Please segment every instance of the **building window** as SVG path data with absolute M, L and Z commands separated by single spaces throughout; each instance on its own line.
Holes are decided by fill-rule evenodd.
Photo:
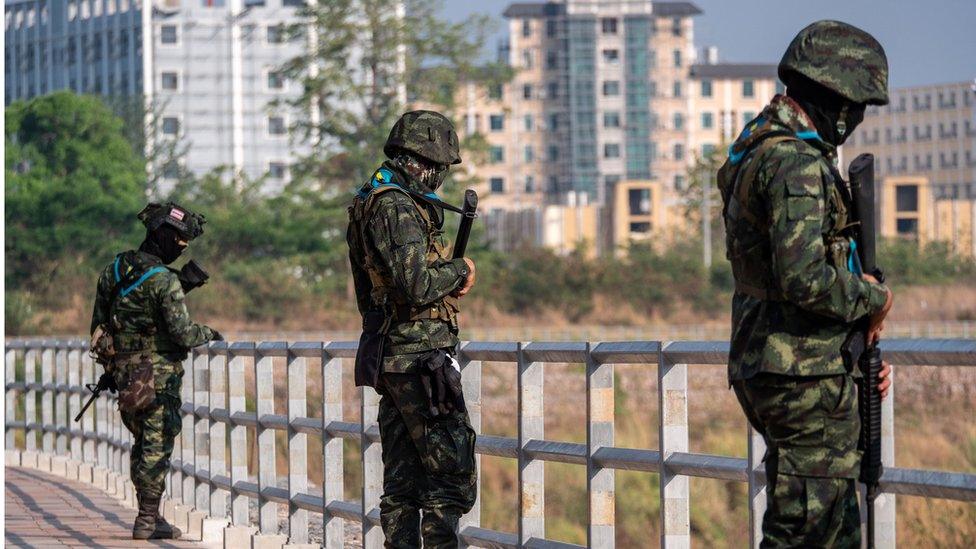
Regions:
M 604 128 L 618 128 L 621 126 L 620 113 L 616 111 L 611 111 L 609 112 L 605 112 L 603 116 L 603 124 Z
M 524 162 L 529 163 L 534 162 L 534 149 L 532 145 L 525 145 L 523 153 Z
M 162 25 L 160 28 L 160 40 L 162 44 L 178 44 L 178 33 L 176 25 Z
M 645 234 L 650 232 L 651 228 L 651 223 L 646 221 L 642 222 L 633 222 L 629 223 L 629 228 L 631 233 Z
M 287 130 L 284 118 L 280 116 L 270 116 L 268 119 L 268 132 L 270 135 L 277 136 L 285 135 Z
M 673 97 L 678 98 L 682 96 L 682 86 L 680 81 L 675 81 L 673 84 Z
M 684 149 L 682 144 L 676 143 L 673 148 L 673 152 L 674 160 L 683 160 L 684 156 Z
M 180 128 L 180 123 L 178 117 L 164 117 L 162 120 L 162 133 L 165 135 L 169 135 L 173 136 L 178 135 Z
M 604 96 L 618 96 L 620 93 L 620 86 L 619 81 L 613 80 L 608 81 L 604 81 L 602 87 Z
M 619 49 L 603 49 L 602 52 L 603 61 L 608 64 L 619 64 Z
M 504 182 L 503 178 L 499 177 L 493 177 L 489 179 L 489 184 L 490 192 L 495 193 L 504 193 Z
M 714 125 L 713 113 L 709 112 L 703 112 L 701 116 L 701 123 L 702 129 L 712 129 Z
M 284 78 L 281 72 L 272 70 L 269 70 L 267 77 L 267 81 L 268 89 L 273 90 L 280 90 L 284 88 Z
M 169 160 L 163 167 L 162 172 L 163 178 L 172 180 L 180 178 L 181 168 L 178 161 L 174 160 Z
M 162 89 L 171 91 L 178 90 L 179 86 L 179 78 L 178 73 L 174 72 L 161 72 L 161 85 Z
M 280 24 L 270 25 L 267 28 L 267 42 L 270 44 L 282 44 L 285 40 L 285 32 L 284 25 Z
M 682 65 L 682 55 L 681 50 L 677 49 L 676 48 L 673 52 L 673 57 L 674 67 L 681 67 Z
M 557 22 L 551 19 L 546 21 L 546 33 L 548 37 L 552 37 L 556 35 L 557 31 Z
M 525 193 L 535 193 L 534 177 L 531 175 L 527 175 L 525 178 Z
M 743 114 L 743 124 L 746 125 L 754 119 L 756 115 L 754 112 L 750 111 L 745 111 Z
M 685 179 L 683 175 L 674 175 L 674 189 L 680 191 L 684 190 L 685 184 Z
M 918 185 L 900 185 L 896 187 L 896 211 L 901 212 L 918 212 Z
M 531 24 L 530 20 L 526 19 L 523 19 L 522 24 L 522 37 L 530 37 L 532 33 Z
M 683 117 L 683 113 L 677 112 L 673 114 L 673 124 L 675 130 L 679 130 L 683 129 L 684 118 Z
M 224 7 L 226 4 L 226 0 L 202 0 L 202 5 L 205 7 Z
M 550 132 L 556 131 L 559 127 L 559 115 L 555 113 L 550 113 L 548 117 L 548 128 Z
M 679 38 L 682 34 L 681 17 L 674 17 L 672 20 L 672 32 L 673 36 L 678 36 Z
M 713 93 L 713 83 L 711 79 L 701 80 L 701 97 L 712 97 Z
M 504 160 L 504 148 L 501 146 L 490 146 L 490 163 L 495 164 L 502 163 Z
M 556 51 L 550 50 L 546 52 L 546 69 L 553 70 L 558 68 L 558 55 Z
M 618 20 L 615 18 L 602 18 L 601 20 L 602 34 L 611 34 L 613 35 L 617 34 L 618 24 Z
M 533 68 L 533 56 L 532 51 L 528 50 L 524 50 L 522 54 L 523 67 L 529 69 Z
M 559 97 L 559 84 L 556 80 L 548 83 L 548 89 L 547 96 L 550 100 Z
M 918 220 L 909 218 L 901 218 L 896 220 L 896 230 L 898 235 L 902 237 L 916 238 L 918 233 Z
M 499 131 L 503 130 L 504 122 L 503 115 L 498 114 L 490 115 L 490 127 L 491 131 Z
M 716 148 L 714 144 L 703 144 L 701 148 L 702 158 L 710 158 L 714 152 Z
M 533 89 L 531 84 L 526 84 L 524 85 L 523 86 L 523 98 L 526 99 L 531 99 L 532 97 L 532 89 Z
M 628 191 L 629 215 L 651 215 L 651 189 L 631 189 Z
M 608 143 L 604 145 L 604 158 L 620 158 L 620 145 L 616 143 Z
M 748 98 L 754 97 L 754 81 L 750 79 L 742 81 L 742 93 L 743 97 L 750 97 Z
M 503 95 L 503 89 L 501 84 L 491 84 L 488 90 L 489 99 L 498 100 L 502 99 Z
M 553 161 L 558 160 L 560 155 L 558 146 L 554 145 L 549 145 L 547 153 L 548 160 Z
M 525 131 L 533 131 L 534 127 L 534 118 L 532 114 L 525 114 L 524 117 L 524 127 Z
M 272 179 L 276 179 L 278 180 L 286 178 L 287 169 L 287 165 L 282 162 L 269 162 L 268 176 Z

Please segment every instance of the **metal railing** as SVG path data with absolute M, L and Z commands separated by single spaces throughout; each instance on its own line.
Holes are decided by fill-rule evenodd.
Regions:
M 690 476 L 748 483 L 751 544 L 758 547 L 765 502 L 762 438 L 749 431 L 748 458 L 689 453 L 687 373 L 697 365 L 726 363 L 727 343 L 635 341 L 592 343 L 464 343 L 460 353 L 465 395 L 473 427 L 481 433 L 481 362 L 513 363 L 517 371 L 518 437 L 479 436 L 476 450 L 479 456 L 496 456 L 518 460 L 518 532 L 499 532 L 480 526 L 480 498 L 461 524 L 462 543 L 480 547 L 578 547 L 545 538 L 545 462 L 569 463 L 587 467 L 588 547 L 614 547 L 615 469 L 660 474 L 661 546 L 690 546 Z M 183 428 L 172 461 L 168 495 L 184 505 L 239 526 L 250 526 L 249 500 L 257 502 L 259 535 L 275 536 L 286 530 L 288 543 L 307 543 L 310 512 L 321 517 L 324 547 L 343 547 L 343 521 L 360 523 L 365 548 L 382 547 L 378 505 L 382 489 L 382 467 L 376 414 L 379 396 L 371 389 L 357 389 L 362 421 L 344 421 L 342 385 L 343 359 L 354 358 L 356 343 L 218 342 L 196 349 L 185 362 Z M 64 457 L 110 471 L 122 479 L 127 474 L 130 439 L 108 397 L 101 398 L 79 427 L 69 421 L 80 409 L 84 383 L 97 379 L 83 341 L 7 340 L 6 345 L 6 448 L 15 449 L 17 431 L 25 431 L 23 451 Z M 884 403 L 883 460 L 886 465 L 875 515 L 880 548 L 895 546 L 895 494 L 976 502 L 976 474 L 894 468 L 894 395 Z M 614 446 L 614 364 L 657 366 L 660 449 L 625 448 Z M 586 443 L 546 440 L 544 428 L 544 375 L 546 363 L 574 363 L 586 366 Z M 976 366 L 976 340 L 887 340 L 881 345 L 887 359 L 901 368 L 917 366 Z M 363 481 L 358 502 L 344 500 L 343 440 L 359 441 Z M 309 435 L 322 437 L 323 485 L 319 493 L 310 493 L 307 464 Z M 276 432 L 286 433 L 287 482 L 278 482 Z M 309 385 L 321 384 L 321 417 L 307 417 Z M 287 507 L 288 528 L 279 528 L 279 506 Z M 285 361 L 284 376 L 275 376 L 275 360 Z M 257 452 L 249 457 L 249 435 L 253 429 Z M 309 358 L 320 365 L 320 372 L 309 371 Z M 34 404 L 40 394 L 41 417 Z M 256 479 L 249 476 L 249 466 L 257 470 Z M 41 380 L 35 378 L 39 358 Z M 285 403 L 286 414 L 275 413 Z

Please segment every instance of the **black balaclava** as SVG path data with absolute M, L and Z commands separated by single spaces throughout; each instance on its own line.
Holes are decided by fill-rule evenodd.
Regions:
M 794 75 L 788 84 L 787 95 L 799 104 L 814 123 L 815 128 L 822 140 L 835 146 L 841 146 L 863 120 L 866 105 L 852 102 L 833 91 L 801 75 Z
M 187 247 L 179 244 L 183 238 L 175 228 L 168 225 L 164 224 L 153 230 L 147 230 L 146 237 L 139 249 L 144 252 L 160 258 L 164 264 L 169 264 L 176 260 Z
M 431 162 L 421 157 L 405 152 L 394 158 L 394 163 L 422 186 L 425 193 L 430 192 L 436 192 L 438 188 L 442 185 L 447 175 L 449 166 L 437 164 Z

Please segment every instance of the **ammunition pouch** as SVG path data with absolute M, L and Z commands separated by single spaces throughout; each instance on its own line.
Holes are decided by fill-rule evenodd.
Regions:
M 117 355 L 113 363 L 112 368 L 119 394 L 118 402 L 120 411 L 132 414 L 137 414 L 149 408 L 154 404 L 156 399 L 154 370 L 151 355 L 147 352 L 133 354 Z
M 92 335 L 89 350 L 89 356 L 104 367 L 111 363 L 117 354 L 115 348 L 114 339 L 108 328 L 103 325 L 98 325 Z

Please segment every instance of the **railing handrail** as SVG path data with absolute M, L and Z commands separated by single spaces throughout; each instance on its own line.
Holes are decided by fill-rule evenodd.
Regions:
M 689 476 L 750 483 L 751 540 L 757 545 L 765 480 L 760 461 L 762 440 L 752 433 L 748 458 L 688 452 L 687 399 L 687 365 L 726 363 L 728 342 L 708 341 L 621 341 L 617 342 L 464 342 L 459 349 L 465 386 L 474 428 L 481 433 L 481 361 L 512 362 L 519 368 L 519 436 L 479 435 L 476 454 L 520 460 L 520 527 L 517 533 L 498 532 L 480 527 L 480 502 L 463 523 L 462 540 L 471 546 L 536 547 L 573 547 L 544 538 L 542 498 L 528 497 L 543 486 L 542 462 L 559 462 L 588 466 L 590 509 L 589 546 L 613 547 L 613 513 L 602 502 L 614 497 L 613 470 L 640 471 L 661 474 L 662 522 L 662 545 L 682 545 L 690 536 L 687 521 L 687 483 Z M 307 542 L 307 511 L 322 513 L 326 547 L 342 546 L 341 519 L 363 523 L 365 547 L 376 546 L 382 539 L 378 527 L 379 434 L 375 424 L 376 394 L 371 390 L 361 390 L 362 420 L 358 423 L 342 421 L 341 359 L 355 357 L 356 342 L 217 342 L 196 349 L 185 363 L 183 418 L 184 428 L 171 464 L 170 495 L 201 510 L 224 517 L 226 496 L 230 495 L 235 524 L 249 520 L 244 513 L 247 498 L 259 499 L 262 534 L 278 534 L 276 505 L 288 505 L 291 543 Z M 57 436 L 58 444 L 45 437 L 44 451 L 70 454 L 125 474 L 131 441 L 108 404 L 116 398 L 105 394 L 96 410 L 98 421 L 66 425 L 95 374 L 85 339 L 14 339 L 6 339 L 7 448 L 12 448 L 14 431 Z M 660 449 L 624 448 L 613 445 L 613 365 L 642 364 L 658 366 Z M 976 502 L 976 474 L 893 467 L 893 399 L 886 400 L 885 473 L 881 481 L 879 524 L 883 546 L 894 545 L 894 494 Z M 547 440 L 541 428 L 543 364 L 547 363 L 579 363 L 587 365 L 587 443 Z M 927 340 L 896 339 L 881 342 L 886 358 L 899 366 L 976 366 L 976 340 L 960 339 Z M 341 477 L 342 440 L 359 440 L 363 447 L 364 497 L 359 501 L 343 501 Z M 308 493 L 305 437 L 309 435 L 323 437 L 326 476 L 322 495 Z M 308 417 L 306 402 L 307 358 L 322 359 L 323 416 Z M 274 414 L 275 391 L 265 387 L 273 372 L 270 359 L 287 359 L 288 413 Z M 279 487 L 274 469 L 274 431 L 288 432 L 289 488 Z M 21 393 L 45 395 L 43 420 L 35 416 L 16 420 L 10 403 Z M 247 428 L 255 429 L 259 440 L 257 483 L 247 476 L 247 456 L 243 454 Z M 243 373 L 248 368 L 261 378 L 256 412 L 244 409 Z M 44 380 L 37 381 L 33 371 L 26 379 L 15 379 L 15 361 L 20 352 L 34 369 L 40 355 Z M 229 465 L 214 440 L 223 440 L 227 428 L 232 438 Z M 67 365 L 66 371 L 55 371 L 55 364 Z M 87 441 L 100 444 L 98 453 Z

